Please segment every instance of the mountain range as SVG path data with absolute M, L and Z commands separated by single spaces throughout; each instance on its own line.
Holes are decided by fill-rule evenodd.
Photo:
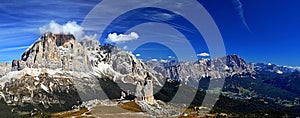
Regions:
M 72 34 L 54 34 L 49 32 L 43 35 L 22 54 L 20 60 L 14 60 L 10 63 L 0 63 L 0 97 L 2 102 L 12 108 L 16 113 L 26 112 L 34 115 L 40 112 L 56 112 L 70 110 L 75 106 L 79 106 L 87 101 L 97 99 L 115 99 L 138 100 L 137 104 L 149 113 L 152 114 L 160 113 L 158 108 L 152 108 L 151 105 L 158 104 L 157 100 L 163 100 L 171 98 L 163 91 L 165 85 L 172 86 L 172 82 L 178 82 L 184 86 L 194 88 L 200 91 L 201 95 L 216 92 L 217 91 L 208 91 L 208 87 L 209 83 L 223 79 L 225 82 L 223 88 L 220 88 L 221 96 L 233 101 L 238 100 L 262 99 L 265 103 L 269 100 L 277 105 L 287 107 L 294 107 L 299 106 L 300 90 L 300 73 L 298 68 L 261 63 L 248 63 L 243 59 L 237 55 L 229 55 L 224 57 L 209 59 L 202 59 L 195 62 L 169 61 L 143 61 L 137 58 L 130 52 L 124 51 L 117 47 L 109 44 L 101 45 L 98 41 L 87 39 L 78 42 Z M 166 110 L 167 114 L 172 112 Z M 150 106 L 144 105 L 149 103 Z M 161 90 L 156 88 L 162 88 Z

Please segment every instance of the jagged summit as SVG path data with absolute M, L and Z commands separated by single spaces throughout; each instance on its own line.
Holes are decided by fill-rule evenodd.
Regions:
M 66 34 L 59 34 L 47 33 L 43 35 L 37 40 L 37 41 L 24 52 L 21 58 L 21 60 L 15 60 L 14 59 L 12 67 L 13 66 L 12 70 L 20 70 L 26 67 L 35 68 L 43 68 L 56 69 L 60 68 L 63 70 L 87 71 L 88 71 L 90 67 L 89 66 L 88 57 L 86 49 L 79 43 L 78 43 L 73 35 L 69 34 L 65 35 Z
M 245 70 L 249 71 L 254 71 L 250 69 L 249 70 L 249 66 L 247 62 L 242 58 L 235 54 L 231 55 L 228 55 L 224 57 L 218 58 L 229 67 L 238 67 L 243 70 L 247 69 Z

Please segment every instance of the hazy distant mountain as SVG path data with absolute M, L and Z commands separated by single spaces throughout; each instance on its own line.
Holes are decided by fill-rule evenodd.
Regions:
M 264 72 L 262 71 L 268 72 L 272 72 L 280 74 L 286 73 L 290 73 L 294 72 L 299 71 L 300 68 L 296 67 L 282 66 L 277 65 L 269 63 L 268 64 L 264 63 L 250 63 L 250 65 L 256 70 L 254 71 L 260 72 Z
M 152 69 L 153 69 L 160 73 L 164 76 L 172 79 L 180 81 L 188 85 L 194 86 L 197 87 L 198 85 L 199 80 L 202 78 L 210 77 L 212 79 L 219 79 L 229 77 L 235 75 L 248 75 L 250 76 L 255 74 L 255 72 L 253 68 L 246 63 L 243 59 L 236 55 L 230 55 L 223 57 L 219 58 L 207 59 L 203 59 L 196 62 L 185 62 L 171 61 L 163 62 L 153 61 L 149 61 L 146 63 L 152 67 Z

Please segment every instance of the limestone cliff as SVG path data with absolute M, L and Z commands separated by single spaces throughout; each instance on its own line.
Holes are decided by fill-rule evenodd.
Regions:
M 88 71 L 90 70 L 87 52 L 86 48 L 84 48 L 81 44 L 76 41 L 73 35 L 69 34 L 60 34 L 46 33 L 24 52 L 22 56 L 20 61 L 15 61 L 14 60 L 12 69 L 15 70 L 20 70 L 25 68 L 26 65 L 26 67 L 35 68 L 42 68 L 57 69 L 59 68 L 63 70 L 78 71 Z

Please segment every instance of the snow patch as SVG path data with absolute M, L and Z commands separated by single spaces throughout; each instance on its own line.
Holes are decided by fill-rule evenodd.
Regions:
M 281 70 L 277 70 L 276 73 L 280 74 L 284 74 L 283 73 Z
M 48 93 L 50 93 L 49 88 L 43 84 L 42 83 L 40 87 L 45 91 Z

